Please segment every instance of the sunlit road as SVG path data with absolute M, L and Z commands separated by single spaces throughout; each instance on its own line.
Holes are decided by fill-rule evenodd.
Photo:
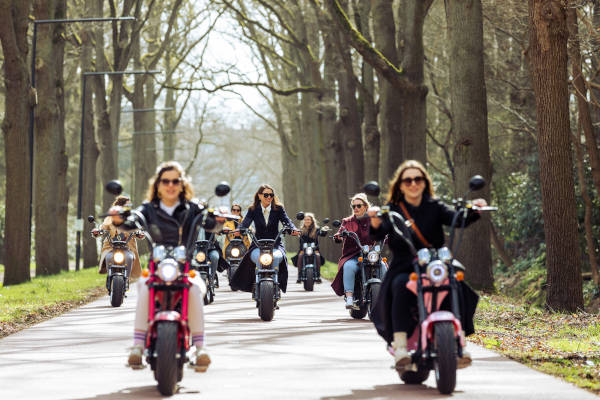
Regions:
M 206 374 L 200 374 L 186 368 L 179 392 L 172 398 L 183 399 L 426 399 L 448 398 L 439 394 L 432 374 L 425 385 L 409 386 L 401 383 L 395 371 L 390 369 L 391 359 L 369 320 L 353 321 L 344 309 L 342 300 L 334 296 L 328 284 L 318 285 L 315 293 L 304 292 L 291 276 L 290 288 L 272 322 L 261 322 L 248 293 L 232 293 L 224 283 L 218 291 L 215 303 L 206 307 L 208 344 L 213 363 Z M 135 297 L 131 291 L 122 308 L 111 308 L 106 297 L 59 317 L 0 340 L 0 399 L 144 399 L 160 397 L 150 369 L 133 371 L 125 367 L 127 348 L 131 342 Z M 569 384 L 537 372 L 471 344 L 470 349 L 475 359 L 473 366 L 458 372 L 457 387 L 453 397 L 459 399 L 598 399 L 595 395 L 576 388 Z

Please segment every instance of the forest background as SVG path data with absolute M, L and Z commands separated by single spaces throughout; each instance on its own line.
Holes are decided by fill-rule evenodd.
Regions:
M 143 200 L 146 184 L 160 161 L 178 159 L 193 178 L 197 196 L 218 205 L 211 192 L 218 181 L 229 181 L 233 192 L 222 203 L 238 202 L 246 207 L 260 182 L 272 183 L 291 215 L 300 210 L 315 212 L 318 218 L 340 218 L 350 214 L 349 199 L 368 180 L 378 180 L 385 188 L 396 167 L 408 157 L 425 162 L 433 177 L 437 195 L 447 201 L 464 195 L 470 175 L 482 174 L 489 185 L 478 194 L 500 210 L 467 230 L 459 258 L 469 268 L 468 279 L 477 289 L 511 292 L 552 309 L 571 310 L 597 306 L 599 277 L 597 262 L 600 233 L 600 155 L 600 84 L 598 56 L 600 0 L 511 0 L 232 0 L 210 1 L 174 0 L 1 0 L 0 5 L 0 34 L 3 77 L 0 87 L 0 117 L 3 133 L 0 143 L 0 215 L 0 263 L 4 265 L 4 286 L 27 281 L 34 275 L 55 274 L 74 265 L 77 226 L 82 227 L 82 267 L 96 266 L 98 258 L 96 244 L 89 236 L 87 223 L 76 222 L 80 170 L 82 174 L 81 216 L 102 213 L 113 199 L 101 188 L 107 180 L 119 178 L 137 205 Z M 134 21 L 34 23 L 41 20 L 89 18 L 134 17 Z M 340 250 L 328 242 L 323 246 L 327 257 L 334 260 Z M 37 30 L 34 74 L 31 70 L 34 25 Z M 33 141 L 28 134 L 33 109 Z M 136 75 L 130 71 L 161 71 Z M 30 169 L 30 144 L 34 155 Z

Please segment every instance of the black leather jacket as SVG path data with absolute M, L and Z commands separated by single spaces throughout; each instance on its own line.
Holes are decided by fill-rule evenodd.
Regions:
M 161 208 L 158 200 L 154 200 L 150 202 L 144 202 L 138 209 L 144 217 L 150 234 L 155 243 L 169 246 L 186 245 L 190 234 L 193 234 L 192 223 L 196 216 L 201 213 L 203 207 L 192 201 L 186 201 L 178 205 L 172 216 L 168 214 Z

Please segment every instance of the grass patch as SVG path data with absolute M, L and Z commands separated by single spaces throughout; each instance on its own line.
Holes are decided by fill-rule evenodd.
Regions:
M 541 371 L 560 377 L 578 386 L 600 395 L 600 315 L 582 312 L 575 314 L 565 314 L 548 312 L 527 302 L 520 302 L 510 298 L 498 296 L 482 296 L 475 317 L 476 333 L 469 337 L 470 340 L 492 350 L 497 351 L 510 358 Z
M 35 323 L 51 318 L 92 300 L 105 293 L 104 284 L 107 275 L 99 275 L 96 268 L 90 268 L 79 271 L 64 271 L 57 275 L 38 277 L 29 282 L 4 287 L 0 287 L 0 337 L 8 335 Z

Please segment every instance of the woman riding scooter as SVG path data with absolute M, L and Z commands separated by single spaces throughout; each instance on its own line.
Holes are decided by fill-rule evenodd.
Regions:
M 269 184 L 263 184 L 258 189 L 254 197 L 254 201 L 240 225 L 241 229 L 248 229 L 253 222 L 255 229 L 255 235 L 258 240 L 263 239 L 274 239 L 278 236 L 280 222 L 285 226 L 292 230 L 292 235 L 299 236 L 299 232 L 295 227 L 293 223 L 288 216 L 283 206 L 275 195 L 274 190 Z M 248 292 L 252 292 L 252 286 L 255 281 L 255 266 L 259 266 L 259 259 L 260 249 L 253 244 L 245 255 L 234 275 L 232 277 L 230 284 L 233 290 L 240 290 Z M 283 261 L 283 265 L 278 268 L 278 281 L 282 291 L 286 292 L 288 274 L 287 267 L 287 258 L 285 255 L 285 249 L 281 243 L 277 243 L 276 248 L 273 253 L 273 266 L 276 267 Z M 237 231 L 236 236 L 241 234 Z
M 324 258 L 320 253 L 318 243 L 318 237 L 319 227 L 314 215 L 311 213 L 305 213 L 302 225 L 300 229 L 301 233 L 299 239 L 299 252 L 291 258 L 293 263 L 298 269 L 298 278 L 296 283 L 301 283 L 300 277 L 302 266 L 302 257 L 304 253 L 303 248 L 304 243 L 315 243 L 316 247 L 315 254 L 317 255 L 316 260 L 317 264 L 316 266 L 317 276 L 316 283 L 321 283 L 320 268 L 325 262 Z
M 122 235 L 123 239 L 125 239 L 127 234 L 131 232 L 131 230 L 123 225 L 124 221 L 122 217 L 117 212 L 115 215 L 107 216 L 100 227 L 100 230 L 108 230 L 111 238 L 113 238 L 117 235 Z M 135 280 L 139 278 L 141 274 L 141 267 L 135 239 L 129 241 L 127 245 L 133 254 L 134 258 L 131 268 L 131 271 L 128 271 L 128 275 L 131 279 Z M 101 255 L 99 263 L 99 274 L 107 274 L 107 266 L 106 268 L 107 257 L 113 250 L 111 244 L 105 240 L 102 245 Z M 114 207 L 122 207 L 130 205 L 130 199 L 126 196 L 120 195 L 115 199 L 109 212 L 110 214 Z
M 180 164 L 170 160 L 159 165 L 154 176 L 149 182 L 147 200 L 138 210 L 144 216 L 148 231 L 155 243 L 173 247 L 187 243 L 189 235 L 193 234 L 194 230 L 192 223 L 194 219 L 201 211 L 199 205 L 191 200 L 193 196 L 193 189 L 189 180 Z M 198 367 L 206 369 L 211 361 L 207 353 L 203 351 L 204 337 L 203 294 L 201 288 L 201 279 L 197 276 L 189 279 L 193 284 L 189 291 L 188 310 L 188 320 L 193 344 L 196 348 L 195 363 Z M 148 327 L 148 311 L 149 293 L 145 278 L 141 278 L 137 284 L 138 298 L 134 328 L 134 341 L 128 360 L 129 366 L 140 366 Z
M 410 228 L 406 228 L 417 250 L 423 248 L 441 248 L 444 243 L 444 233 L 442 225 L 451 225 L 456 211 L 435 197 L 431 180 L 423 165 L 417 161 L 409 160 L 400 165 L 391 180 L 387 203 L 391 210 L 403 216 L 405 220 L 412 222 Z M 416 296 L 406 286 L 413 268 L 413 257 L 405 242 L 391 234 L 388 238 L 389 246 L 393 253 L 393 258 L 382 285 L 374 310 L 372 319 L 379 334 L 393 347 L 396 369 L 401 370 L 412 361 L 407 349 L 407 336 L 411 335 L 416 326 L 411 310 L 416 309 Z M 464 308 L 461 312 L 463 329 L 466 335 L 473 333 L 473 317 L 478 298 L 477 294 L 462 281 L 460 287 L 462 293 L 461 298 Z M 393 231 L 391 223 L 376 216 L 377 208 L 372 208 L 368 213 L 371 218 L 371 237 L 377 241 Z M 463 368 L 471 364 L 471 355 L 463 350 L 463 357 L 458 360 L 458 367 Z M 465 227 L 480 218 L 477 212 L 469 211 L 465 223 Z M 446 296 L 440 308 L 449 310 L 450 296 Z M 472 203 L 477 206 L 487 206 L 485 199 L 475 199 Z M 463 221 L 460 215 L 459 223 Z

